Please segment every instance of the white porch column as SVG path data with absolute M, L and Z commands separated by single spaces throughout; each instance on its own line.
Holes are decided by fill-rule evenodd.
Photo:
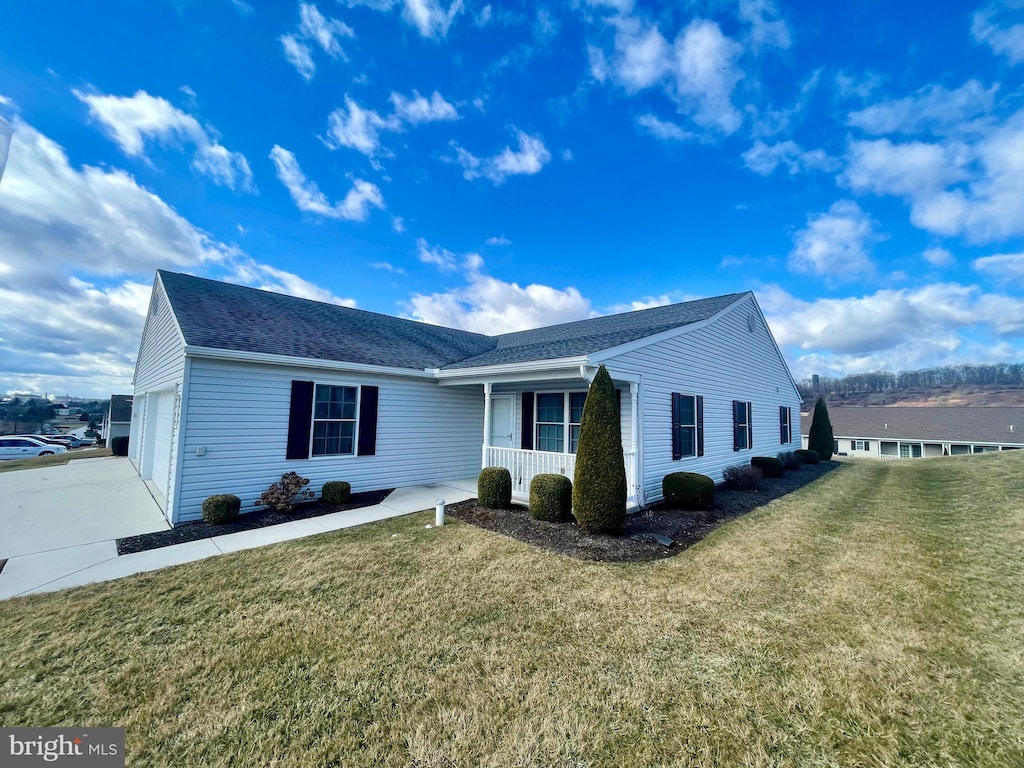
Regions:
M 634 499 L 635 503 L 640 504 L 639 492 L 639 488 L 642 481 L 639 475 L 638 432 L 638 396 L 639 382 L 630 382 L 631 410 L 631 447 L 632 475 L 633 479 L 632 488 L 629 489 L 629 493 Z
M 487 467 L 488 458 L 488 448 L 490 445 L 491 423 L 491 405 L 492 383 L 486 382 L 483 383 L 484 399 L 484 418 L 482 447 L 481 464 L 481 468 Z

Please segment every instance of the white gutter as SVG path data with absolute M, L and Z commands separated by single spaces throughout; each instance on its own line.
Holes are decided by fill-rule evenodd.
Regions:
M 562 369 L 579 367 L 586 364 L 587 356 L 575 356 L 566 358 L 501 364 L 468 368 L 448 369 L 433 369 L 427 373 L 440 380 L 486 376 L 496 376 Z
M 430 379 L 434 378 L 434 374 L 429 370 L 394 367 L 273 354 L 223 349 L 186 345 L 184 349 L 186 358 L 205 358 L 238 362 L 248 362 L 297 367 L 334 370 Z

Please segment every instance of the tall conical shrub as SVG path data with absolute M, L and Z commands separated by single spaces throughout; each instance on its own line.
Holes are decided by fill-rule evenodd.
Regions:
M 617 399 L 611 378 L 606 369 L 601 365 L 590 387 L 582 414 L 572 491 L 573 513 L 581 528 L 593 533 L 618 533 L 624 528 L 627 490 Z
M 833 431 L 824 399 L 820 396 L 816 402 L 809 434 L 808 449 L 817 452 L 823 461 L 829 461 L 833 453 L 834 441 Z

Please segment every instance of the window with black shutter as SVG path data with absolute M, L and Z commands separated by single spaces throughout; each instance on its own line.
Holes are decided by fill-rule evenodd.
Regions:
M 745 450 L 752 448 L 753 442 L 751 415 L 752 406 L 750 402 L 738 401 L 733 401 L 733 413 L 734 451 Z
M 671 393 L 671 412 L 672 456 L 673 460 L 703 455 L 703 398 L 699 396 L 677 393 Z

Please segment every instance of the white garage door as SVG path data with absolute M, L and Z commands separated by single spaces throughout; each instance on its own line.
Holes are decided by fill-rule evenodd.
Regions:
M 154 429 L 154 443 L 152 481 L 166 498 L 167 493 L 168 479 L 171 451 L 172 428 L 175 396 L 173 392 L 159 394 L 156 418 Z

